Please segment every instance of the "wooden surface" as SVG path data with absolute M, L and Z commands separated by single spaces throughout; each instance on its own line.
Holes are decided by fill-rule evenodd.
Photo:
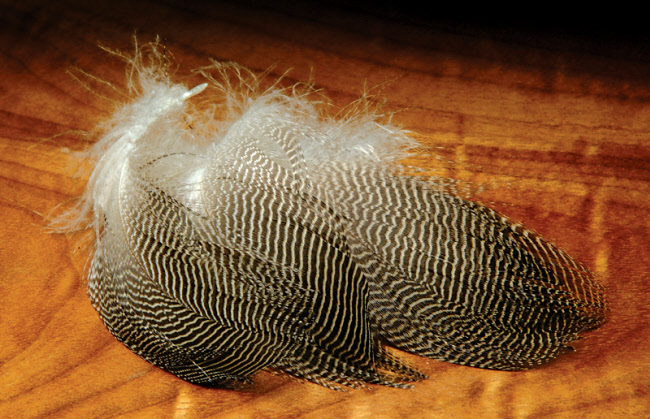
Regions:
M 0 1 L 0 417 L 221 417 L 648 417 L 650 413 L 649 277 L 650 244 L 650 54 L 639 39 L 611 38 L 606 33 L 547 31 L 522 24 L 484 27 L 479 21 L 466 25 L 443 20 L 430 22 L 425 15 L 385 9 L 275 5 L 257 9 L 227 4 L 180 6 L 181 2 L 103 2 L 91 7 L 78 0 L 59 4 Z M 212 58 L 236 61 L 259 71 L 276 64 L 275 75 L 291 67 L 293 80 L 306 80 L 312 71 L 316 82 L 339 106 L 357 98 L 365 81 L 370 86 L 386 84 L 382 92 L 397 123 L 413 131 L 435 152 L 415 163 L 487 188 L 475 197 L 541 233 L 592 269 L 606 287 L 612 310 L 609 323 L 577 344 L 578 351 L 538 370 L 514 373 L 481 370 L 403 355 L 431 377 L 408 391 L 379 387 L 342 393 L 265 373 L 258 374 L 255 385 L 245 392 L 205 389 L 184 382 L 147 364 L 116 341 L 106 330 L 88 300 L 85 285 L 88 251 L 81 235 L 68 237 L 46 233 L 44 217 L 52 208 L 82 193 L 85 178 L 75 178 L 68 150 L 83 150 L 87 144 L 78 131 L 90 130 L 110 114 L 116 104 L 88 92 L 65 71 L 76 67 L 123 87 L 125 80 L 123 65 L 97 48 L 97 43 L 129 51 L 134 33 L 144 42 L 159 35 L 177 61 L 179 81 L 192 85 L 198 81 L 186 75 Z

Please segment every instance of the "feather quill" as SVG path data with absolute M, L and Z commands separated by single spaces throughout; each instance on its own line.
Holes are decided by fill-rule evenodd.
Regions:
M 89 154 L 96 162 L 76 220 L 89 216 L 98 236 L 89 274 L 89 295 L 108 329 L 129 348 L 148 361 L 188 381 L 209 386 L 232 386 L 249 381 L 262 368 L 279 371 L 332 388 L 360 387 L 370 383 L 404 387 L 424 377 L 386 350 L 385 344 L 434 359 L 477 367 L 510 370 L 526 369 L 554 359 L 584 332 L 602 325 L 607 307 L 602 288 L 588 270 L 549 242 L 492 210 L 457 196 L 443 181 L 407 175 L 397 162 L 418 145 L 404 131 L 378 121 L 378 115 L 365 111 L 340 119 L 324 117 L 311 100 L 297 89 L 259 88 L 259 79 L 238 64 L 217 62 L 200 70 L 208 82 L 191 89 L 172 83 L 158 63 L 157 43 L 150 45 L 155 63 L 144 64 L 142 49 L 127 61 L 140 86 L 140 94 L 113 117 L 108 129 Z M 218 99 L 210 114 L 188 109 L 189 103 L 208 86 Z

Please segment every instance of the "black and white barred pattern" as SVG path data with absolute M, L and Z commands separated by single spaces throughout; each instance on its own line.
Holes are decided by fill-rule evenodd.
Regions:
M 430 358 L 476 367 L 506 370 L 526 369 L 554 359 L 585 331 L 601 326 L 607 306 L 601 289 L 590 272 L 552 244 L 488 208 L 459 197 L 436 181 L 401 173 L 392 159 L 381 159 L 381 145 L 372 138 L 376 122 L 364 120 L 353 128 L 355 143 L 346 151 L 338 151 L 346 139 L 340 126 L 328 127 L 312 113 L 296 111 L 294 100 L 280 94 L 254 102 L 224 134 L 192 146 L 193 132 L 185 125 L 184 100 L 198 92 L 167 83 L 153 84 L 136 103 L 122 112 L 113 130 L 96 146 L 98 163 L 90 182 L 88 199 L 94 210 L 98 239 L 89 277 L 90 298 L 110 331 L 123 343 L 146 360 L 192 383 L 220 386 L 246 382 L 258 371 L 270 368 L 332 388 L 372 383 L 403 387 L 424 377 L 385 350 L 383 343 Z M 357 138 L 368 127 L 368 139 Z

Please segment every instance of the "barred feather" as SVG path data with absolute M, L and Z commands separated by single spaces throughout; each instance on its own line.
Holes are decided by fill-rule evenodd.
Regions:
M 396 163 L 415 144 L 402 130 L 379 124 L 369 112 L 341 120 L 322 118 L 306 97 L 274 88 L 258 93 L 257 80 L 236 64 L 217 64 L 201 70 L 223 99 L 212 116 L 186 110 L 187 100 L 205 88 L 205 84 L 191 90 L 171 83 L 156 67 L 143 67 L 140 54 L 130 61 L 139 73 L 142 94 L 115 117 L 109 130 L 90 153 L 98 160 L 80 209 L 92 212 L 98 240 L 89 275 L 90 299 L 110 331 L 140 357 L 188 381 L 205 385 L 230 385 L 248 381 L 260 369 L 273 369 L 333 388 L 371 383 L 402 387 L 424 377 L 384 349 L 383 342 L 426 357 L 478 367 L 508 370 L 525 369 L 554 359 L 583 332 L 600 326 L 607 308 L 602 291 L 590 272 L 553 245 L 492 210 L 456 196 L 438 181 L 403 174 Z
M 509 370 L 524 369 L 544 363 L 562 353 L 580 333 L 597 327 L 602 323 L 606 308 L 601 286 L 595 282 L 592 274 L 555 246 L 490 209 L 452 195 L 441 188 L 412 177 L 402 176 L 389 169 L 348 164 L 328 165 L 320 172 L 323 182 L 340 197 L 339 210 L 354 221 L 348 234 L 357 238 L 377 262 L 368 275 L 371 293 L 369 309 L 380 334 L 397 347 L 427 357 L 476 367 Z

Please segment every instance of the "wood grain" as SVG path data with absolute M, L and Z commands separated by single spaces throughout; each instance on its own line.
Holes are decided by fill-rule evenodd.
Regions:
M 648 417 L 650 413 L 649 282 L 650 238 L 650 54 L 642 44 L 590 33 L 577 35 L 513 26 L 461 25 L 450 20 L 428 21 L 426 16 L 387 9 L 357 8 L 336 3 L 325 6 L 282 4 L 256 7 L 222 3 L 143 2 L 103 1 L 91 6 L 75 0 L 54 6 L 46 2 L 0 2 L 0 417 Z M 594 271 L 606 287 L 612 310 L 609 323 L 577 344 L 577 352 L 537 370 L 513 373 L 468 368 L 401 354 L 431 377 L 407 391 L 380 387 L 341 393 L 264 372 L 257 375 L 254 387 L 241 392 L 207 389 L 191 385 L 153 367 L 126 349 L 108 333 L 88 301 L 85 284 L 89 248 L 87 235 L 64 236 L 47 233 L 45 217 L 57 204 L 66 204 L 83 191 L 85 176 L 76 176 L 70 151 L 82 151 L 93 138 L 81 135 L 109 116 L 121 97 L 102 98 L 87 91 L 65 71 L 76 67 L 122 87 L 126 84 L 123 65 L 97 48 L 98 43 L 129 51 L 134 32 L 142 42 L 159 35 L 178 63 L 177 80 L 194 85 L 190 71 L 214 58 L 235 61 L 259 71 L 274 65 L 277 76 L 290 67 L 293 80 L 312 79 L 341 107 L 359 96 L 364 84 L 380 87 L 395 121 L 409 129 L 433 152 L 413 162 L 440 176 L 452 176 L 474 186 L 475 197 L 548 237 Z

